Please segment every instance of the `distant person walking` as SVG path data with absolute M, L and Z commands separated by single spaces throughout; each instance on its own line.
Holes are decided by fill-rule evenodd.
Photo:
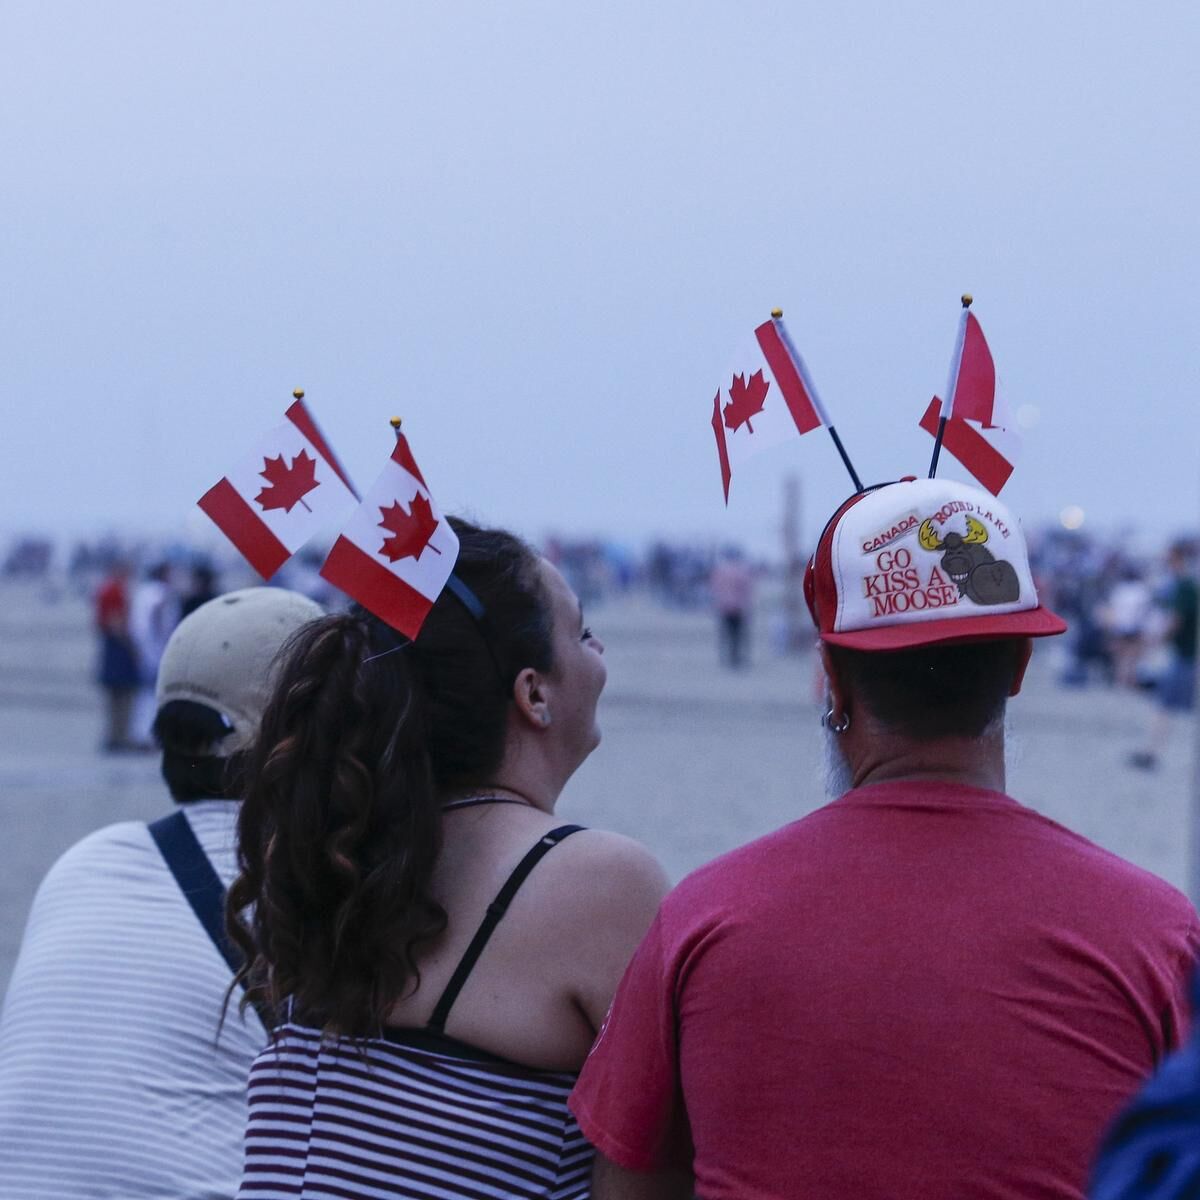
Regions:
M 283 589 L 253 588 L 214 599 L 182 622 L 166 647 L 158 683 L 157 735 L 162 746 L 162 774 L 178 810 L 150 826 L 131 820 L 98 830 L 65 852 L 44 878 L 35 897 L 0 1017 L 0 1200 L 213 1200 L 234 1195 L 241 1169 L 247 1071 L 268 1035 L 255 1011 L 230 1011 L 217 1032 L 233 969 L 211 935 L 222 936 L 223 891 L 235 874 L 236 768 L 259 725 L 274 656 L 286 638 L 322 612 L 315 603 Z
M 719 652 L 721 662 L 735 670 L 748 665 L 749 623 L 753 600 L 754 584 L 753 571 L 740 550 L 732 547 L 722 551 L 709 578 L 713 606 L 717 617 Z
M 1155 769 L 1170 739 L 1174 717 L 1193 710 L 1196 690 L 1199 594 L 1195 574 L 1195 547 L 1189 543 L 1180 542 L 1173 545 L 1168 552 L 1167 563 L 1170 579 L 1158 602 L 1166 615 L 1165 635 L 1169 658 L 1155 690 L 1159 706 L 1151 725 L 1146 746 L 1129 757 L 1131 765 L 1143 769 Z
M 141 680 L 137 654 L 130 632 L 129 616 L 130 612 L 129 585 L 131 566 L 125 559 L 116 559 L 94 596 L 95 626 L 99 639 L 98 680 L 105 696 L 105 730 L 101 748 L 109 754 L 131 749 L 130 727 L 134 700 Z

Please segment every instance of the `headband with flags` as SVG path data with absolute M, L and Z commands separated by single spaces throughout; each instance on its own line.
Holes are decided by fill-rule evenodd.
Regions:
M 467 586 L 452 575 L 458 553 L 459 541 L 429 491 L 405 437 L 398 431 L 389 462 L 358 508 L 353 507 L 360 498 L 297 389 L 285 423 L 266 432 L 243 459 L 197 502 L 255 569 L 267 580 L 326 523 L 353 508 L 321 570 L 321 575 L 408 638 L 415 638 L 431 607 L 447 584 L 477 621 L 483 621 L 482 606 Z

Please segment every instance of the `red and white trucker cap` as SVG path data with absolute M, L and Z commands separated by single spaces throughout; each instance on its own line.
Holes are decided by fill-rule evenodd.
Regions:
M 1066 631 L 1066 622 L 1039 603 L 1019 522 L 1001 502 L 985 491 L 948 479 L 907 479 L 853 496 L 842 505 L 827 525 L 805 575 L 805 595 L 820 637 L 825 642 L 866 651 L 890 651 L 950 642 L 1054 635 Z

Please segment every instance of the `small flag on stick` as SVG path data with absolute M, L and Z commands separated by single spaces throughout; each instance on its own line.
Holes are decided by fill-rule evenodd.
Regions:
M 943 444 L 985 488 L 997 495 L 1010 477 L 1020 446 L 1020 438 L 1011 426 L 998 392 L 994 361 L 980 325 L 970 309 L 972 297 L 965 293 L 962 298 L 962 310 L 952 358 L 945 401 L 935 398 L 918 423 L 935 438 L 929 477 L 935 476 Z
M 755 329 L 753 337 L 741 347 L 731 370 L 714 397 L 711 423 L 714 431 L 725 499 L 727 504 L 733 468 L 763 450 L 824 425 L 828 429 L 858 491 L 863 488 L 822 403 L 803 360 L 795 348 L 784 324 L 782 310 L 774 310 L 772 318 Z
M 995 396 L 995 371 L 990 352 L 978 321 L 969 310 L 974 298 L 965 292 L 961 297 L 962 309 L 952 355 L 945 398 L 941 403 L 941 409 L 929 474 L 930 479 L 935 476 L 947 422 L 954 413 L 964 419 L 976 420 L 985 427 L 991 427 Z
M 199 499 L 199 505 L 264 579 L 268 579 L 325 524 L 346 512 L 359 498 L 297 388 L 293 404 L 285 411 L 286 422 L 266 432 L 243 459 Z
M 412 454 L 407 440 L 397 427 L 396 442 L 388 463 L 342 530 L 320 571 L 321 575 L 406 637 L 414 638 L 453 570 L 460 546 L 456 535 L 437 507 Z
M 964 326 L 955 391 L 950 409 L 951 413 L 963 419 L 976 421 L 985 428 L 993 427 L 997 392 L 997 379 L 993 360 L 979 322 L 969 309 L 964 309 Z

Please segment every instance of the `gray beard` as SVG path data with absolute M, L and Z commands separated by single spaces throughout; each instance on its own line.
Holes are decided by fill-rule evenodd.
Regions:
M 853 788 L 853 780 L 850 768 L 845 756 L 839 736 L 825 727 L 822 732 L 823 768 L 825 793 L 829 799 L 836 799 Z
M 1006 711 L 1002 725 L 1004 740 L 1006 772 L 1010 772 L 1023 762 L 1025 746 L 1020 736 L 1014 733 L 1011 715 Z

